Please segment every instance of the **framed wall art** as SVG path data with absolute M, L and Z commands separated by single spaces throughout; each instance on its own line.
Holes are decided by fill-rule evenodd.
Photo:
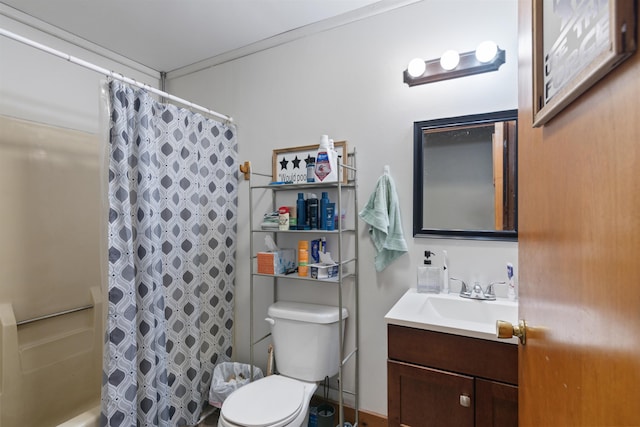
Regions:
M 303 183 L 307 183 L 307 165 L 311 157 L 315 158 L 319 146 L 318 144 L 279 149 L 273 150 L 272 163 L 272 180 L 282 182 L 291 182 L 295 184 Z M 333 143 L 343 164 L 348 164 L 347 151 L 347 141 L 338 141 Z M 346 184 L 348 177 L 348 169 L 343 168 L 342 178 L 342 182 Z
M 636 49 L 636 17 L 633 0 L 601 0 L 583 1 L 561 0 L 533 0 L 533 78 L 534 82 L 533 97 L 534 127 L 542 126 L 603 77 L 632 54 Z

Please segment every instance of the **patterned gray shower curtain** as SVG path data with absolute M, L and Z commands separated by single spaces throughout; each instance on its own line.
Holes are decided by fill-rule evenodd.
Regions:
M 113 80 L 110 84 L 111 122 L 110 127 L 108 249 L 109 260 L 108 311 L 104 353 L 101 426 L 179 426 L 196 424 L 208 395 L 214 365 L 231 359 L 235 268 L 237 195 L 238 179 L 236 129 L 182 108 L 157 102 L 146 91 L 132 88 L 124 83 Z

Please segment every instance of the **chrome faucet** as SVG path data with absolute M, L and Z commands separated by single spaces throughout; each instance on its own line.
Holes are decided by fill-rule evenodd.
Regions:
M 494 291 L 494 285 L 500 283 L 506 283 L 504 282 L 492 282 L 483 290 L 479 282 L 475 282 L 473 287 L 470 291 L 467 285 L 464 281 L 460 279 L 452 278 L 452 280 L 456 280 L 462 283 L 461 291 L 460 292 L 460 296 L 464 298 L 482 300 L 495 300 L 496 298 Z

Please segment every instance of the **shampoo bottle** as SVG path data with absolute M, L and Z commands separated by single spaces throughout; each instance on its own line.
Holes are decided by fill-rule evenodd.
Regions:
M 298 193 L 298 198 L 296 203 L 297 211 L 297 230 L 304 230 L 306 221 L 306 209 L 305 204 L 304 193 Z
M 318 207 L 318 200 L 315 194 L 311 194 L 308 200 L 309 214 L 309 222 L 311 230 L 317 230 L 319 226 Z
M 331 231 L 335 230 L 335 203 L 328 203 L 327 208 L 327 231 Z
M 337 160 L 334 152 L 330 147 L 328 135 L 322 135 L 316 158 L 315 173 L 315 182 L 337 182 Z
M 323 230 L 327 230 L 327 211 L 329 203 L 328 193 L 326 192 L 322 192 L 322 196 L 320 200 L 320 204 L 319 208 L 320 212 L 320 224 L 319 229 Z

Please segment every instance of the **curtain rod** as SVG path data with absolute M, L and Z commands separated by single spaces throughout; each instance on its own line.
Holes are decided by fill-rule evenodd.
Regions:
M 230 124 L 234 124 L 233 118 L 229 116 L 219 113 L 157 89 L 147 84 L 140 82 L 116 72 L 100 67 L 94 64 L 52 48 L 1 28 L 0 29 L 0 35 L 4 36 L 27 45 L 38 49 L 68 61 L 75 64 L 138 87 L 144 89 L 157 95 L 187 106 L 193 109 L 201 111 L 221 119 Z

